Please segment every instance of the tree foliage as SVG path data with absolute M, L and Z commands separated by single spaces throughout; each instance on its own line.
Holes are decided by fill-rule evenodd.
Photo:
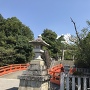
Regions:
M 76 38 L 77 38 L 75 43 L 77 45 L 77 48 L 76 48 L 76 60 L 75 60 L 75 63 L 77 67 L 90 68 L 90 32 L 89 32 L 89 28 L 90 28 L 90 21 L 87 21 L 87 24 L 88 24 L 88 28 L 84 28 L 81 30 L 81 33 L 75 33 L 78 34 Z M 76 31 L 77 31 L 77 28 Z M 74 21 L 73 21 L 74 22 Z M 74 24 L 75 24 L 75 23 Z
M 49 29 L 45 29 L 42 34 L 43 41 L 44 39 L 50 46 L 48 48 L 49 53 L 51 57 L 56 59 L 56 60 L 60 57 L 62 56 L 62 51 L 61 50 L 64 45 L 64 44 L 60 42 L 65 40 L 64 39 L 63 36 L 62 36 L 57 39 L 57 34 L 51 30 Z
M 51 57 L 55 57 L 57 52 L 58 52 L 57 49 L 58 51 L 56 43 L 57 34 L 51 30 L 47 29 L 45 29 L 42 34 L 43 41 L 44 39 L 50 46 L 48 48 L 49 52 Z
M 88 33 L 87 36 L 82 39 L 81 40 L 79 43 L 80 44 L 80 48 L 77 48 L 76 59 L 75 64 L 79 67 L 90 67 L 90 33 Z
M 29 61 L 30 61 L 30 60 L 32 56 L 32 48 L 30 44 L 28 42 L 33 39 L 33 33 L 30 29 L 30 28 L 23 24 L 22 23 L 20 20 L 15 17 L 7 18 L 6 20 L 0 13 L 0 65 L 3 65 L 15 63 L 25 63 Z

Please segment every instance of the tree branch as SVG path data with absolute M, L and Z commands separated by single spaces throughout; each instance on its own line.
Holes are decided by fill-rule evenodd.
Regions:
M 77 30 L 76 25 L 72 18 L 70 16 L 71 21 L 74 25 L 75 30 L 77 37 L 79 40 L 80 41 L 81 40 L 78 34 Z

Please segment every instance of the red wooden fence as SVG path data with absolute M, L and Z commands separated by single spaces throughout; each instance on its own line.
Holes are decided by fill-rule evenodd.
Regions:
M 5 74 L 6 74 L 17 71 L 22 70 L 26 70 L 29 65 L 30 64 L 11 64 L 13 65 L 3 66 L 5 67 L 0 67 L 0 76 L 4 75 Z

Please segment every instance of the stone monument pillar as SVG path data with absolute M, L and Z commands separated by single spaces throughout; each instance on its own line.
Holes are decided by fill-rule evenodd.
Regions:
M 33 51 L 35 52 L 35 59 L 30 62 L 30 65 L 26 71 L 24 71 L 22 75 L 18 77 L 20 80 L 19 89 L 17 90 L 49 90 L 49 86 L 50 76 L 48 74 L 47 67 L 46 67 L 44 62 L 42 58 L 41 59 L 41 55 L 44 51 L 42 49 L 43 46 L 48 46 L 48 44 L 44 41 L 42 39 L 40 35 L 38 38 L 38 39 L 31 41 L 30 42 L 34 47 Z

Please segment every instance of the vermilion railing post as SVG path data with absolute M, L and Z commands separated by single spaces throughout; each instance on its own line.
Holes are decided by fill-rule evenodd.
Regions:
M 3 74 L 7 73 L 6 72 L 5 66 L 3 69 L 4 70 Z
M 21 63 L 20 65 L 20 71 L 21 69 Z
M 15 72 L 17 69 L 17 65 L 15 63 L 14 67 L 15 65 Z
M 12 65 L 10 65 L 10 72 L 12 72 Z

